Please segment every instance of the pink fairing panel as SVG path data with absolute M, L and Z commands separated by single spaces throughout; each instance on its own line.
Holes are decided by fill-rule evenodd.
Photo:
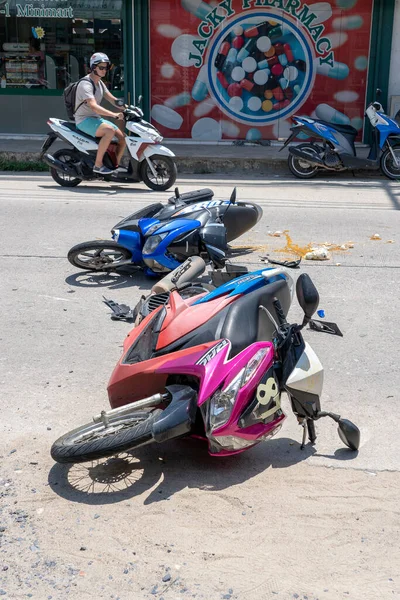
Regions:
M 256 443 L 259 439 L 273 432 L 285 417 L 281 415 L 268 424 L 260 423 L 244 429 L 239 427 L 238 421 L 244 410 L 252 400 L 262 377 L 273 365 L 274 359 L 274 346 L 269 342 L 258 342 L 251 345 L 229 361 L 231 343 L 227 340 L 222 340 L 211 343 L 208 349 L 195 347 L 185 355 L 164 363 L 158 372 L 194 375 L 200 380 L 198 403 L 199 408 L 209 400 L 219 388 L 225 388 L 251 360 L 259 350 L 266 349 L 267 351 L 254 374 L 245 386 L 238 393 L 228 422 L 213 432 L 212 437 L 233 436 Z M 221 451 L 220 455 L 234 454 L 239 451 Z
M 173 358 L 156 370 L 160 373 L 177 374 L 186 374 L 196 376 L 200 381 L 200 386 L 198 398 L 198 406 L 202 405 L 221 387 L 225 388 L 248 363 L 258 351 L 265 348 L 269 350 L 259 366 L 255 374 L 242 391 L 242 396 L 254 393 L 260 376 L 273 365 L 274 347 L 270 342 L 258 342 L 251 345 L 229 361 L 229 356 L 231 349 L 231 344 L 229 340 L 224 339 L 209 344 L 209 349 L 194 347 L 183 356 L 177 358 Z

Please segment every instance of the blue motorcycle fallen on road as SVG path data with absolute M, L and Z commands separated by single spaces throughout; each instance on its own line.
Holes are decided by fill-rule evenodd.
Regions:
M 199 256 L 217 268 L 223 267 L 230 251 L 228 243 L 250 230 L 261 218 L 263 213 L 261 207 L 251 202 L 236 202 L 236 187 L 229 200 L 214 200 L 212 190 L 204 189 L 180 195 L 177 188 L 174 196 L 168 200 L 168 204 L 154 203 L 120 221 L 112 230 L 112 241 L 98 240 L 78 244 L 69 250 L 68 259 L 71 264 L 78 268 L 92 271 L 109 272 L 128 267 L 143 270 L 149 275 L 154 276 L 167 273 L 175 269 L 189 257 Z
M 398 114 L 394 121 L 384 113 L 382 105 L 378 102 L 373 102 L 367 107 L 366 114 L 373 129 L 373 141 L 368 158 L 357 157 L 356 149 L 354 144 L 358 131 L 350 125 L 336 124 L 306 117 L 293 116 L 295 126 L 291 128 L 292 133 L 285 143 L 282 149 L 286 146 L 301 133 L 313 141 L 291 146 L 289 150 L 288 166 L 293 175 L 300 179 L 309 179 L 314 177 L 319 170 L 338 171 L 361 169 L 381 169 L 382 173 L 390 179 L 400 179 L 400 130 Z

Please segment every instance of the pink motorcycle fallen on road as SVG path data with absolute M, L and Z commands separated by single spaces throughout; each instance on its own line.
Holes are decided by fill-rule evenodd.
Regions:
M 239 453 L 275 435 L 285 419 L 281 404 L 281 396 L 284 391 L 290 398 L 292 409 L 303 428 L 303 448 L 308 435 L 311 444 L 316 441 L 315 422 L 327 416 L 338 423 L 340 439 L 354 452 L 360 447 L 360 432 L 354 424 L 338 415 L 321 411 L 320 399 L 323 383 L 323 368 L 313 349 L 303 340 L 302 331 L 311 320 L 318 307 L 319 295 L 309 276 L 302 273 L 297 282 L 297 297 L 305 315 L 302 325 L 287 323 L 287 314 L 291 303 L 294 286 L 290 274 L 282 268 L 265 269 L 233 279 L 210 292 L 190 284 L 190 268 L 196 270 L 201 259 L 197 257 L 179 267 L 182 279 L 169 274 L 166 289 L 161 286 L 161 293 L 152 294 L 140 307 L 142 318 L 126 339 L 122 356 L 110 380 L 108 390 L 111 409 L 94 417 L 92 422 L 66 434 L 54 443 L 51 452 L 53 458 L 60 463 L 83 462 L 120 453 L 153 442 L 160 443 L 187 435 L 201 437 L 208 442 L 209 452 L 217 457 Z

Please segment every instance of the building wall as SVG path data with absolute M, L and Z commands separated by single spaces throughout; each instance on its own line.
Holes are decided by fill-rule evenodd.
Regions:
M 395 11 L 393 25 L 393 34 L 391 54 L 391 60 L 389 81 L 389 104 L 391 101 L 391 97 L 394 95 L 400 95 L 400 18 L 400 0 L 396 0 L 395 5 Z M 388 109 L 392 113 L 400 109 L 400 102 L 397 110 L 391 110 L 391 106 L 389 105 Z
M 370 55 L 372 17 L 375 4 L 380 15 L 384 0 L 332 0 L 326 2 L 296 2 L 299 8 L 293 9 L 293 3 L 249 0 L 232 0 L 228 3 L 215 1 L 212 13 L 209 3 L 192 0 L 150 0 L 151 117 L 165 137 L 212 141 L 231 139 L 280 139 L 288 137 L 293 114 L 315 115 L 320 119 L 334 123 L 353 125 L 362 135 L 370 56 L 375 59 L 374 47 Z

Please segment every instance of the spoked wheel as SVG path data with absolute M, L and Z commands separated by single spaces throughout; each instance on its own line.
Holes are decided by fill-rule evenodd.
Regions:
M 174 160 L 167 156 L 155 155 L 149 159 L 154 169 L 156 176 L 153 173 L 146 159 L 142 162 L 140 167 L 141 177 L 145 184 L 151 189 L 158 191 L 163 191 L 167 190 L 174 185 L 177 177 L 177 168 Z
M 398 167 L 389 148 L 383 154 L 381 158 L 381 168 L 384 175 L 390 179 L 395 180 L 400 179 L 400 167 L 399 165 Z M 396 158 L 400 165 L 400 145 L 399 147 L 391 148 Z
M 152 426 L 162 411 L 157 409 L 151 412 L 141 411 L 110 420 L 107 426 L 102 423 L 92 423 L 84 425 L 60 437 L 53 445 L 51 449 L 51 456 L 58 463 L 79 463 L 97 459 L 103 457 L 108 457 L 152 442 Z
M 120 263 L 132 259 L 132 253 L 127 249 L 115 242 L 109 241 L 93 241 L 80 244 L 72 248 L 68 254 L 68 260 L 75 267 L 87 270 L 96 271 L 108 271 L 117 269 Z
M 299 158 L 289 153 L 288 166 L 292 174 L 296 177 L 302 179 L 310 179 L 316 176 L 319 168 L 318 166 L 312 165 L 306 161 L 306 159 Z M 301 144 L 297 146 L 297 149 L 312 156 L 320 157 L 317 149 L 310 144 Z
M 80 184 L 82 180 L 78 178 L 75 178 L 65 173 L 58 171 L 54 168 L 50 168 L 51 175 L 55 182 L 64 187 L 75 187 Z M 71 165 L 78 161 L 77 155 L 72 151 L 68 149 L 60 149 L 53 154 L 54 158 L 66 164 Z

